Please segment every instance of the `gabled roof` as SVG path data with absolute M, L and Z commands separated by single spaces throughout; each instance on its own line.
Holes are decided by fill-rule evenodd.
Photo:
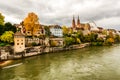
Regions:
M 59 25 L 49 25 L 50 28 L 57 28 L 61 29 L 63 28 Z
M 25 36 L 19 31 L 18 31 L 13 35 L 16 36 Z

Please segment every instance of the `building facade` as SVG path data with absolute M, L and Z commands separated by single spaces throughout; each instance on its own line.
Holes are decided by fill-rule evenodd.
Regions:
M 25 36 L 19 31 L 20 32 L 16 32 L 14 35 L 14 51 L 15 53 L 24 51 L 25 47 Z
M 48 27 L 50 27 L 51 36 L 52 35 L 58 37 L 63 37 L 63 32 L 61 26 L 57 25 L 52 25 Z

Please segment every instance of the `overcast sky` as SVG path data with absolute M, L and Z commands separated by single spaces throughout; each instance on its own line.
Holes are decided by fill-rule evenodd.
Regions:
M 39 17 L 40 23 L 43 24 L 55 24 L 71 26 L 71 22 L 73 15 L 77 18 L 78 14 L 79 15 L 81 23 L 94 21 L 98 26 L 106 28 L 112 28 L 119 29 L 120 31 L 120 0 L 0 0 L 0 12 L 5 15 L 5 21 L 15 23 L 19 23 L 26 17 L 29 12 L 33 12 L 37 14 Z

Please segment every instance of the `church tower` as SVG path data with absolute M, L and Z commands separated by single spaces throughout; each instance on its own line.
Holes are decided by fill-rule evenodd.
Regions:
M 72 24 L 72 28 L 76 28 L 76 26 L 74 16 L 73 17 Z
M 80 20 L 78 15 L 77 23 L 77 27 L 80 28 Z

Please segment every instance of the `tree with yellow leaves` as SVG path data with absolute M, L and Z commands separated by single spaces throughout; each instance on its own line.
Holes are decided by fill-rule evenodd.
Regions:
M 38 20 L 39 20 L 38 16 L 34 13 L 32 12 L 27 14 L 29 15 L 24 19 L 23 24 L 25 27 L 27 33 L 29 31 L 30 32 L 32 36 L 36 34 L 39 29 L 40 25 Z
M 1 41 L 9 43 L 13 43 L 13 38 L 14 32 L 10 31 L 4 31 L 6 32 L 2 34 L 0 38 L 1 40 Z

